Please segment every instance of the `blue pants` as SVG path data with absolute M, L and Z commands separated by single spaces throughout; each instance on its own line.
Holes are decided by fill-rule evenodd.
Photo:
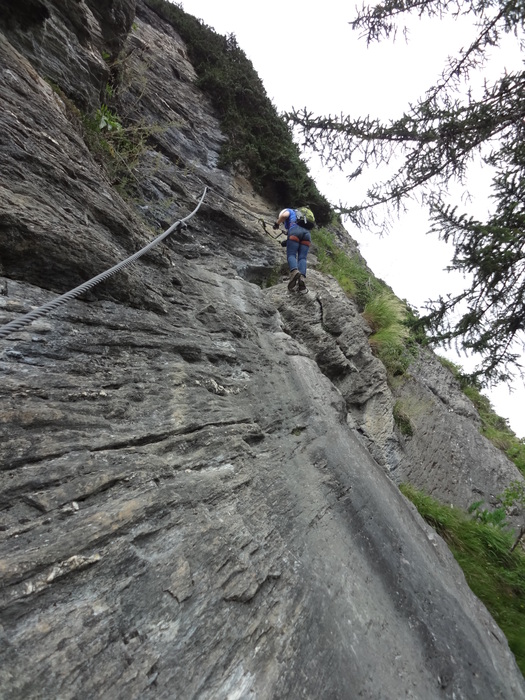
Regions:
M 306 276 L 307 262 L 307 258 L 311 241 L 310 231 L 294 224 L 290 229 L 288 233 L 286 252 L 289 268 L 292 271 L 298 268 L 301 274 Z

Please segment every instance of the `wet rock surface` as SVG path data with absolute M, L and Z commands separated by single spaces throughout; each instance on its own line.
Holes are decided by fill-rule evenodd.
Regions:
M 118 262 L 195 208 L 205 186 L 209 188 L 205 203 L 185 228 L 108 282 L 0 341 L 0 580 L 0 693 L 3 698 L 356 698 L 525 698 L 524 683 L 502 633 L 468 587 L 447 548 L 399 493 L 392 476 L 401 473 L 428 480 L 430 454 L 441 471 L 449 464 L 450 498 L 468 500 L 468 489 L 491 490 L 499 460 L 473 470 L 461 451 L 442 444 L 449 421 L 461 416 L 461 445 L 472 445 L 471 460 L 495 457 L 478 434 L 475 415 L 426 359 L 415 365 L 402 391 L 418 397 L 427 391 L 438 403 L 424 416 L 437 427 L 431 437 L 423 417 L 410 444 L 398 437 L 391 414 L 394 401 L 383 366 L 370 352 L 367 327 L 353 303 L 311 265 L 308 296 L 289 294 L 282 276 L 283 250 L 263 232 L 256 218 L 272 219 L 272 204 L 255 195 L 246 181 L 215 168 L 223 137 L 210 106 L 199 91 L 181 39 L 141 2 L 133 19 L 128 4 L 91 2 L 77 5 L 88 17 L 91 43 L 111 41 L 106 8 L 122 11 L 133 28 L 121 44 L 128 61 L 122 103 L 135 118 L 164 124 L 143 155 L 133 200 L 123 200 L 89 152 L 61 96 L 42 79 L 43 66 L 59 60 L 48 44 L 37 61 L 33 40 L 64 22 L 61 2 L 30 3 L 37 19 L 22 26 L 15 15 L 0 37 L 1 100 L 0 323 L 10 321 Z M 105 74 L 76 72 L 74 94 L 94 96 L 103 86 Z M 69 65 L 63 67 L 62 91 L 73 78 Z M 277 277 L 277 285 L 265 288 L 265 280 Z

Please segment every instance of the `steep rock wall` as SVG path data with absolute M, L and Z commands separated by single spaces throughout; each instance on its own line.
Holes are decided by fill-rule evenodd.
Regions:
M 312 270 L 308 297 L 289 296 L 283 283 L 263 290 L 257 285 L 282 263 L 282 249 L 265 236 L 249 213 L 272 217 L 271 205 L 254 194 L 247 182 L 215 168 L 223 136 L 210 106 L 195 86 L 195 76 L 179 36 L 141 2 L 124 45 L 126 91 L 121 98 L 130 115 L 167 126 L 153 136 L 138 173 L 135 206 L 121 199 L 88 151 L 63 99 L 41 78 L 52 64 L 66 94 L 94 101 L 107 73 L 71 72 L 71 61 L 40 37 L 70 31 L 61 3 L 41 0 L 38 23 L 22 25 L 12 20 L 0 36 L 1 147 L 0 248 L 3 320 L 10 320 L 117 262 L 193 208 L 205 185 L 212 186 L 205 205 L 188 227 L 137 264 L 63 309 L 0 342 L 2 525 L 0 531 L 0 687 L 4 698 L 245 698 L 306 697 L 525 698 L 525 686 L 501 631 L 470 591 L 444 543 L 422 521 L 395 487 L 391 475 L 414 473 L 444 446 L 426 441 L 424 422 L 408 447 L 396 436 L 391 413 L 393 401 L 382 365 L 369 351 L 366 324 L 335 282 Z M 73 8 L 89 14 L 87 43 L 101 47 L 108 34 L 103 21 L 105 3 L 93 1 Z M 437 404 L 451 402 L 425 368 L 431 358 L 415 366 L 402 391 L 443 393 Z M 467 403 L 463 405 L 465 435 L 474 436 L 478 429 Z M 491 489 L 487 468 L 478 488 Z M 462 482 L 450 497 L 469 490 Z M 87 60 L 78 46 L 77 62 Z
M 455 379 L 431 352 L 423 351 L 410 367 L 407 377 L 396 389 L 395 393 L 411 423 L 413 435 L 403 440 L 403 455 L 395 476 L 398 481 L 406 481 L 416 485 L 439 500 L 466 509 L 475 501 L 483 500 L 487 507 L 499 504 L 498 497 L 513 480 L 523 483 L 523 476 L 502 452 L 479 433 L 480 420 L 470 400 L 461 392 Z M 516 514 L 509 513 L 509 518 L 517 528 L 523 523 L 523 513 L 514 509 Z

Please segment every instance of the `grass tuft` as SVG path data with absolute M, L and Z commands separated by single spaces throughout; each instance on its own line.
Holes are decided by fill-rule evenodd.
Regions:
M 374 331 L 369 340 L 372 350 L 382 361 L 390 375 L 394 376 L 404 374 L 411 360 L 411 356 L 407 344 L 411 333 L 405 323 L 407 315 L 406 305 L 390 292 L 383 291 L 368 302 L 362 314 Z
M 386 284 L 377 278 L 368 270 L 364 261 L 359 255 L 349 256 L 337 246 L 334 235 L 324 228 L 312 230 L 312 238 L 320 265 L 321 271 L 334 277 L 344 292 L 354 300 L 373 330 L 369 340 L 374 353 L 385 365 L 389 378 L 404 374 L 412 359 L 415 344 L 408 326 L 409 311 L 406 304 L 397 298 Z
M 386 285 L 375 277 L 366 267 L 365 263 L 357 256 L 351 257 L 337 246 L 334 235 L 322 227 L 312 231 L 312 240 L 315 246 L 315 251 L 320 263 L 321 271 L 334 277 L 345 293 L 356 301 L 358 307 L 362 310 L 371 299 L 383 291 L 388 289 Z
M 402 435 L 409 437 L 413 436 L 413 428 L 411 423 L 409 414 L 403 401 L 399 400 L 394 404 L 393 413 L 394 421 Z

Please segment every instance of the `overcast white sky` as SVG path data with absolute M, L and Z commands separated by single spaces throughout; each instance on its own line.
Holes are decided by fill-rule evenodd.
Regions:
M 440 73 L 446 58 L 468 43 L 472 31 L 470 18 L 442 23 L 438 20 L 412 20 L 409 40 L 386 41 L 369 46 L 348 26 L 355 13 L 355 5 L 341 0 L 327 0 L 313 5 L 297 0 L 268 0 L 248 6 L 239 0 L 182 0 L 181 4 L 185 11 L 201 19 L 221 34 L 235 34 L 238 44 L 252 62 L 271 100 L 280 112 L 305 106 L 316 115 L 347 113 L 354 117 L 370 115 L 385 118 L 398 116 L 430 87 Z M 425 234 L 429 227 L 427 213 L 413 204 L 408 213 L 397 222 L 388 236 L 382 238 L 347 225 L 349 232 L 359 243 L 363 255 L 376 275 L 389 284 L 397 295 L 420 310 L 425 301 L 462 288 L 462 278 L 443 271 L 451 260 L 451 249 L 434 237 Z M 486 392 L 498 414 L 508 419 L 511 427 L 519 437 L 525 437 L 525 387 L 519 378 L 514 384 L 512 395 L 506 385 Z M 349 184 L 343 175 L 328 172 L 311 162 L 311 172 L 320 190 L 330 201 L 354 204 L 359 199 L 356 184 Z M 494 76 L 504 67 L 510 70 L 523 67 L 516 40 L 509 39 L 504 50 L 493 57 Z M 487 178 L 476 181 L 477 196 L 472 213 L 482 218 L 487 207 L 488 197 Z M 470 370 L 476 363 L 444 349 L 437 352 Z

